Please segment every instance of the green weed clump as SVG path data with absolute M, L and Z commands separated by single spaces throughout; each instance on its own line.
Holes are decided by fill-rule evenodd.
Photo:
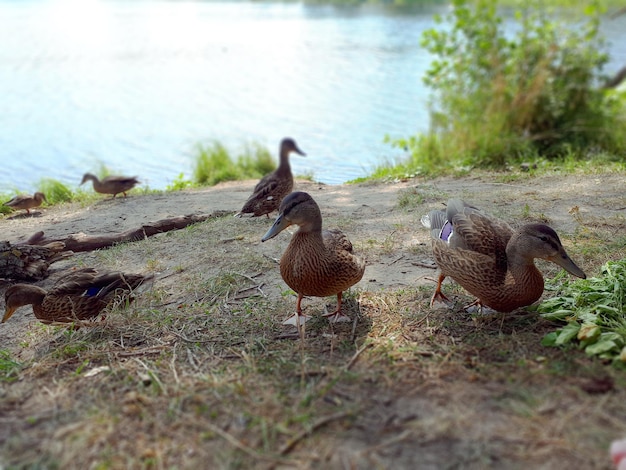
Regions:
M 589 355 L 612 361 L 626 367 L 626 258 L 621 260 L 608 262 L 601 267 L 601 277 L 574 281 L 565 285 L 560 296 L 546 300 L 538 306 L 538 311 L 545 319 L 568 322 L 567 324 L 544 337 L 542 344 L 549 346 L 564 346 L 571 343 L 576 344 Z
M 45 178 L 38 183 L 38 191 L 42 192 L 46 196 L 47 204 L 52 205 L 60 203 L 70 202 L 75 199 L 75 194 L 71 189 L 61 182 L 57 180 Z
M 601 10 L 595 1 L 586 7 L 583 17 L 571 22 L 559 20 L 538 1 L 529 2 L 515 14 L 517 25 L 515 35 L 505 34 L 495 0 L 452 0 L 453 8 L 446 18 L 450 26 L 424 32 L 423 45 L 435 58 L 423 81 L 435 91 L 430 106 L 430 129 L 427 133 L 390 141 L 393 145 L 408 150 L 410 158 L 401 168 L 402 173 L 428 172 L 435 168 L 440 172 L 446 169 L 469 167 L 502 167 L 511 162 L 538 158 L 555 159 L 567 154 L 583 158 L 600 151 L 618 155 L 626 149 L 626 94 L 601 87 L 605 80 L 600 71 L 609 59 L 599 30 Z
M 23 366 L 21 364 L 11 359 L 10 351 L 4 350 L 0 350 L 0 381 L 5 382 L 13 382 L 19 378 L 19 372 Z
M 247 146 L 241 155 L 233 157 L 223 145 L 217 141 L 207 145 L 198 144 L 196 148 L 196 153 L 194 157 L 193 182 L 199 185 L 214 185 L 220 182 L 255 178 L 259 178 L 275 169 L 276 165 L 269 151 L 259 145 Z

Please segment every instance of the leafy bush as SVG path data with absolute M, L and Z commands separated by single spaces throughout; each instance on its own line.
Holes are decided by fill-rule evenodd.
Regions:
M 626 119 L 623 97 L 612 90 L 604 90 L 599 85 L 603 79 L 600 72 L 608 58 L 599 31 L 600 9 L 595 2 L 586 8 L 584 18 L 573 24 L 559 21 L 537 1 L 527 2 L 523 10 L 515 13 L 518 27 L 514 34 L 506 34 L 502 27 L 503 20 L 497 11 L 497 2 L 490 0 L 477 0 L 470 5 L 468 0 L 452 0 L 453 8 L 446 19 L 451 23 L 451 29 L 432 29 L 425 32 L 422 43 L 428 51 L 436 56 L 423 81 L 435 91 L 431 105 L 431 126 L 428 134 L 393 141 L 394 145 L 408 149 L 411 154 L 410 166 L 428 168 L 435 166 L 501 166 L 510 161 L 541 155 L 551 159 L 573 151 L 580 157 L 590 150 L 602 150 L 613 153 L 626 149 Z
M 238 180 L 252 178 L 258 178 L 272 171 L 276 166 L 269 151 L 257 145 L 245 148 L 244 153 L 233 159 L 227 149 L 220 142 L 214 142 L 207 146 L 199 144 L 196 149 L 195 163 L 193 171 L 194 183 L 202 185 L 214 185 L 223 181 Z
M 566 284 L 560 296 L 548 299 L 540 304 L 537 309 L 541 316 L 551 320 L 564 321 L 568 324 L 545 336 L 542 343 L 551 346 L 562 346 L 574 342 L 589 355 L 594 355 L 626 364 L 626 258 L 618 261 L 608 262 L 601 268 L 601 277 L 579 280 Z

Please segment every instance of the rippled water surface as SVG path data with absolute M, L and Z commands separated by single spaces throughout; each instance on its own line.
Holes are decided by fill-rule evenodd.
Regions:
M 152 188 L 163 188 L 181 172 L 191 176 L 191 151 L 196 142 L 218 139 L 233 151 L 255 141 L 275 151 L 282 136 L 293 136 L 308 157 L 292 157 L 294 173 L 312 172 L 317 180 L 336 184 L 368 173 L 376 164 L 393 157 L 396 151 L 382 142 L 386 133 L 397 138 L 427 128 L 426 91 L 420 80 L 431 59 L 419 44 L 422 31 L 432 26 L 433 9 L 408 13 L 369 8 L 342 8 L 296 4 L 229 2 L 61 0 L 0 1 L 0 150 L 3 160 L 0 190 L 32 190 L 41 177 L 50 177 L 77 185 L 84 171 L 97 171 L 101 162 L 116 172 L 137 175 Z M 619 47 L 615 68 L 625 63 L 626 22 L 608 25 Z

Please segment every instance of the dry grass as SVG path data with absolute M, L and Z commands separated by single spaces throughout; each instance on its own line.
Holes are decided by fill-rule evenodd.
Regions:
M 295 298 L 279 277 L 274 259 L 289 241 L 287 236 L 259 246 L 258 239 L 271 223 L 263 219 L 245 220 L 223 217 L 177 232 L 79 257 L 82 263 L 122 269 L 141 259 L 141 269 L 155 273 L 156 281 L 130 307 L 110 312 L 105 322 L 91 329 L 73 331 L 31 323 L 24 327 L 19 381 L 0 383 L 0 465 L 9 468 L 227 468 L 572 468 L 609 469 L 608 442 L 626 432 L 626 380 L 625 375 L 575 350 L 546 349 L 539 344 L 543 335 L 555 326 L 524 310 L 505 316 L 469 315 L 460 309 L 472 299 L 451 283 L 444 288 L 458 303 L 454 311 L 428 308 L 433 284 L 422 282 L 380 289 L 355 288 L 345 295 L 345 311 L 354 321 L 332 325 L 317 315 L 327 303 L 331 309 L 335 299 L 306 299 L 303 306 L 314 318 L 307 324 L 304 344 L 279 323 L 294 310 Z M 612 256 L 626 256 L 624 244 L 616 245 L 616 236 L 626 229 L 624 217 L 576 214 L 578 227 L 571 237 L 562 237 L 572 257 L 590 272 L 605 261 L 609 243 Z M 390 221 L 386 237 L 352 236 L 357 248 L 367 252 L 369 261 L 391 264 L 399 254 L 412 254 L 405 242 L 409 224 Z M 404 211 L 423 213 L 436 202 L 409 192 L 399 195 Z M 541 265 L 549 277 L 557 273 L 555 265 Z M 541 209 L 527 214 L 533 221 Z

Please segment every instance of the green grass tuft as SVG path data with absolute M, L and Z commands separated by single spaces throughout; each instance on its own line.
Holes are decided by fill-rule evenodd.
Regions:
M 195 151 L 193 174 L 193 183 L 200 185 L 214 185 L 220 182 L 257 178 L 261 177 L 275 169 L 276 165 L 269 151 L 258 145 L 246 146 L 241 154 L 234 156 L 219 142 L 215 141 L 209 145 L 198 144 Z

